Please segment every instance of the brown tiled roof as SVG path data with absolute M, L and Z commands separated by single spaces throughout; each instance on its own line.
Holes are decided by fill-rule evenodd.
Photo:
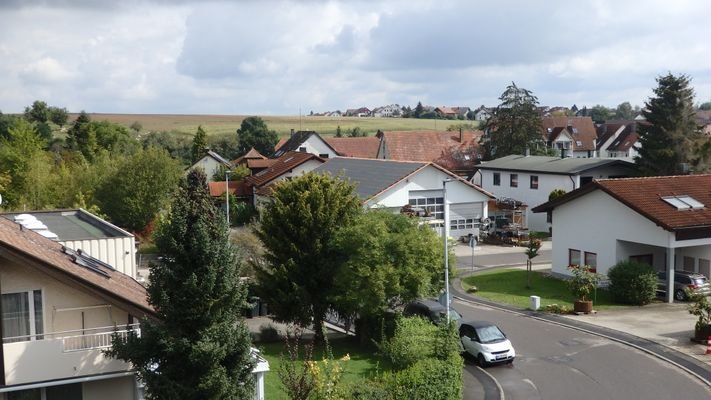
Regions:
M 630 126 L 627 126 L 625 130 L 611 143 L 607 150 L 610 151 L 626 151 L 636 144 L 639 138 L 639 134 L 632 131 Z
M 246 178 L 246 182 L 251 185 L 259 187 L 266 184 L 294 168 L 312 159 L 317 161 L 324 162 L 324 160 L 314 154 L 303 152 L 297 152 L 291 151 L 278 158 L 271 167 L 252 176 Z
M 276 160 L 274 159 L 249 159 L 251 160 L 247 160 L 247 167 L 250 169 L 262 169 L 267 168 L 273 165 Z
M 238 197 L 248 197 L 252 194 L 251 187 L 243 180 L 241 181 L 230 181 L 228 182 L 230 193 Z M 208 183 L 210 196 L 215 197 L 219 197 L 225 194 L 225 181 L 213 181 Z
M 636 178 L 595 180 L 591 183 L 571 192 L 556 200 L 545 203 L 534 208 L 533 212 L 545 212 L 595 190 L 601 190 L 668 231 L 711 226 L 711 175 L 694 175 Z M 661 197 L 672 196 L 685 196 L 689 196 L 704 204 L 705 208 L 680 210 L 664 201 Z
M 562 116 L 558 117 L 545 117 L 541 119 L 544 135 L 549 142 L 551 141 L 548 130 L 560 127 L 564 128 L 570 126 L 576 131 L 569 130 L 573 137 L 573 142 L 580 141 L 581 145 L 574 144 L 573 149 L 577 151 L 590 151 L 595 150 L 595 142 L 597 135 L 595 125 L 590 117 L 576 117 Z
M 462 139 L 460 143 L 460 132 L 442 131 L 390 131 L 382 133 L 383 147 L 384 152 L 378 157 L 392 160 L 429 162 L 434 162 L 452 171 L 464 170 L 473 168 L 478 159 L 478 142 L 482 135 L 482 131 L 467 131 L 462 133 Z M 466 153 L 470 159 L 460 159 L 457 153 Z
M 274 149 L 275 151 L 281 148 L 289 139 L 289 137 L 281 137 L 275 146 Z
M 148 302 L 146 289 L 139 283 L 129 276 L 112 269 L 102 269 L 106 275 L 95 272 L 86 267 L 76 264 L 69 255 L 64 253 L 62 244 L 48 239 L 33 231 L 21 228 L 19 224 L 4 218 L 0 218 L 0 247 L 23 258 L 35 261 L 31 265 L 36 265 L 55 277 L 60 276 L 112 300 L 117 304 L 125 307 L 132 313 L 141 312 L 135 316 L 152 315 L 156 314 Z
M 246 160 L 248 162 L 251 160 L 261 159 L 265 159 L 268 158 L 259 153 L 256 149 L 252 148 L 246 153 L 246 154 L 234 160 L 232 164 L 237 165 Z
M 343 138 L 331 137 L 324 137 L 323 139 L 341 156 L 347 157 L 368 158 L 376 158 L 380 144 L 380 138 L 376 137 L 347 137 Z

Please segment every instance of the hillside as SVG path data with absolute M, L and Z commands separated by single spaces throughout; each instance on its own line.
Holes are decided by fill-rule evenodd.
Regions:
M 338 125 L 344 131 L 357 127 L 366 132 L 372 137 L 378 130 L 389 131 L 444 130 L 451 125 L 461 123 L 471 123 L 474 121 L 441 120 L 427 119 L 358 117 L 274 116 L 261 116 L 269 127 L 277 131 L 281 137 L 289 134 L 290 130 L 312 130 L 321 134 L 330 135 L 335 134 Z M 159 114 L 90 114 L 93 120 L 105 120 L 128 127 L 135 122 L 141 124 L 143 131 L 176 131 L 192 134 L 197 130 L 198 125 L 202 125 L 208 134 L 223 134 L 236 132 L 245 116 L 237 115 L 181 115 Z M 71 114 L 70 120 L 76 118 L 76 114 Z

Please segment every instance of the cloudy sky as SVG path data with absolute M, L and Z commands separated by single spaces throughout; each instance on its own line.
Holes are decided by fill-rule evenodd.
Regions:
M 670 72 L 692 76 L 697 102 L 711 101 L 711 28 L 708 17 L 711 6 L 707 1 L 606 1 L 517 1 L 423 0 L 301 1 L 39 0 L 1 0 L 0 5 L 0 112 L 18 112 L 37 99 L 74 111 L 134 113 L 265 114 L 294 114 L 396 103 L 413 106 L 419 101 L 430 105 L 471 106 L 497 104 L 497 98 L 511 80 L 535 93 L 543 105 L 616 105 L 626 100 L 640 106 L 651 95 L 656 76 Z

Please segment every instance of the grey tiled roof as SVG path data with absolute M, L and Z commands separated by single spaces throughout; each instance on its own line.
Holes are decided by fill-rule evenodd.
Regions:
M 312 171 L 315 173 L 322 174 L 329 173 L 334 176 L 342 176 L 348 179 L 356 185 L 355 192 L 363 201 L 369 199 L 393 185 L 408 176 L 429 164 L 421 162 L 407 162 L 373 159 L 339 158 L 332 158 Z
M 540 156 L 509 155 L 504 157 L 489 161 L 476 166 L 480 169 L 487 170 L 500 170 L 523 171 L 568 175 L 575 175 L 590 169 L 607 166 L 619 165 L 634 168 L 634 164 L 620 159 L 606 158 L 567 158 Z

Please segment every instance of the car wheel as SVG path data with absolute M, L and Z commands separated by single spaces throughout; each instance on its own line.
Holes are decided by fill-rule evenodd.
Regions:
M 684 291 L 680 289 L 675 292 L 675 299 L 679 301 L 683 301 L 687 300 L 687 297 Z
M 477 361 L 480 367 L 484 368 L 488 366 L 488 364 L 482 354 L 478 354 L 477 359 Z

